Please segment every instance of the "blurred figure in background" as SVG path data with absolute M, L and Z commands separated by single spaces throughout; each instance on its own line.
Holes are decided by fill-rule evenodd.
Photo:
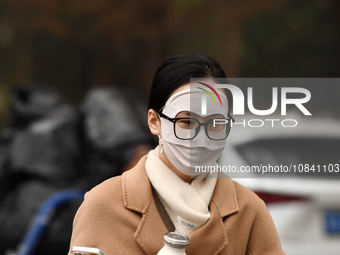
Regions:
M 66 103 L 54 89 L 45 85 L 34 84 L 16 88 L 12 94 L 11 119 L 9 125 L 1 135 L 0 142 L 0 205 L 1 209 L 0 226 L 0 253 L 4 254 L 6 250 L 15 249 L 23 238 L 25 232 L 29 230 L 32 219 L 43 202 L 56 192 L 67 189 L 79 189 L 85 191 L 89 188 L 110 177 L 120 174 L 125 166 L 131 164 L 141 157 L 146 148 L 153 144 L 153 140 L 146 131 L 146 122 L 142 123 L 141 115 L 146 103 L 141 100 L 137 100 L 136 92 L 128 89 L 121 89 L 114 86 L 95 88 L 90 91 L 79 109 Z M 49 224 L 46 233 L 42 236 L 35 254 L 57 254 L 62 254 L 67 252 L 73 217 L 76 209 L 81 201 L 74 201 L 59 208 Z M 52 246 L 57 248 L 51 252 Z

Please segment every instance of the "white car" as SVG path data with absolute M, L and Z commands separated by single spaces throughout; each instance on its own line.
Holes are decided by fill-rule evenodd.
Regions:
M 309 255 L 340 254 L 340 173 L 339 169 L 340 159 L 340 120 L 322 119 L 313 116 L 295 120 L 299 124 L 295 127 L 284 127 L 280 121 L 276 121 L 273 127 L 274 122 L 263 121 L 263 127 L 249 127 L 262 125 L 259 120 L 248 123 L 249 118 L 237 117 L 227 141 L 227 146 L 219 161 L 221 166 L 234 166 L 234 170 L 243 169 L 242 173 L 231 172 L 227 173 L 233 179 L 254 191 L 265 201 L 275 223 L 284 249 L 288 255 Z M 271 166 L 274 173 L 267 174 Z M 276 165 L 276 172 L 273 170 Z

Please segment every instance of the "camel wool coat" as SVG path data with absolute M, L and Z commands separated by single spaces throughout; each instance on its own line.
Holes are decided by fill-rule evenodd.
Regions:
M 74 219 L 70 250 L 72 246 L 83 246 L 100 248 L 107 255 L 155 255 L 163 246 L 163 235 L 168 231 L 158 211 L 152 195 L 151 185 L 148 179 L 145 169 L 145 155 L 135 167 L 120 176 L 109 179 L 105 181 L 86 193 L 84 201 L 78 210 Z M 219 178 L 217 182 L 210 204 L 211 217 L 205 225 L 198 229 L 193 231 L 189 237 L 190 243 L 186 250 L 188 255 L 270 255 L 276 255 L 285 254 L 282 249 L 275 226 L 263 201 L 251 191 L 228 178 Z

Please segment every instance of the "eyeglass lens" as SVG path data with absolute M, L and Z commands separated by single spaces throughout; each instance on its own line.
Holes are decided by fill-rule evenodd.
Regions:
M 175 123 L 175 134 L 178 138 L 183 139 L 191 139 L 195 137 L 200 130 L 200 126 L 201 126 L 200 122 L 196 119 L 190 118 L 185 118 L 181 119 L 177 119 Z M 212 119 L 213 120 L 209 120 L 206 124 L 204 124 L 206 131 L 207 134 L 210 139 L 220 140 L 226 138 L 228 133 L 229 125 L 227 120 L 220 121 Z

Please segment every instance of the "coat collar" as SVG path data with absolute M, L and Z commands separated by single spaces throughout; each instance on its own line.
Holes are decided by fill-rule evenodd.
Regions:
M 151 186 L 145 170 L 145 166 L 146 156 L 144 156 L 135 167 L 123 174 L 122 179 L 123 203 L 126 208 L 142 214 L 142 218 L 134 236 L 137 242 L 147 254 L 156 254 L 163 245 L 163 236 L 167 230 L 158 212 L 152 196 Z M 191 243 L 188 248 L 189 252 L 195 254 L 217 254 L 228 242 L 227 234 L 223 225 L 223 218 L 236 212 L 239 210 L 237 200 L 235 188 L 233 182 L 230 178 L 218 178 L 210 205 L 211 217 L 205 225 L 191 234 L 189 238 Z M 206 245 L 202 246 L 202 236 L 204 236 L 204 242 L 212 244 L 215 243 L 219 245 Z M 197 246 L 201 249 L 199 251 L 195 250 Z

